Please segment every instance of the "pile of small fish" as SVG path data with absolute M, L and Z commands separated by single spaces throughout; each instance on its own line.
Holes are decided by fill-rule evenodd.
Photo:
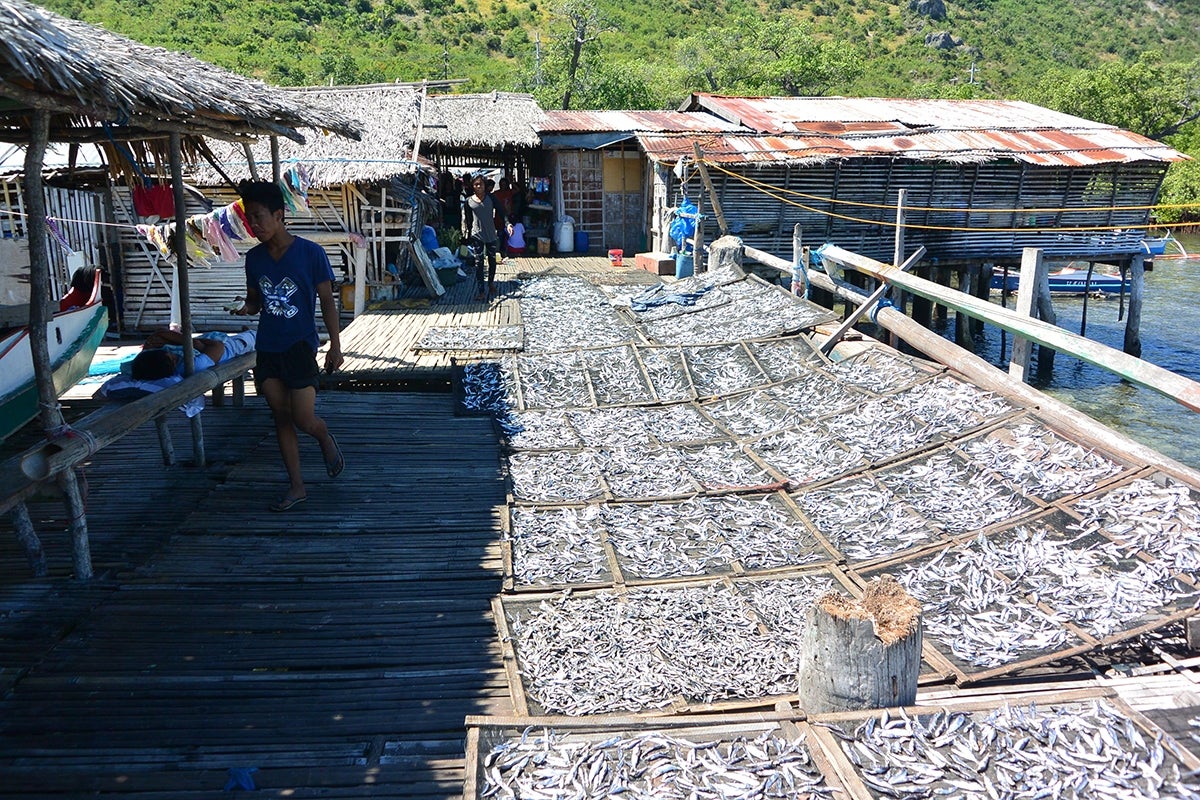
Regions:
M 985 473 L 944 452 L 937 452 L 926 459 L 898 466 L 877 474 L 879 481 L 892 492 L 897 501 L 905 503 L 932 524 L 952 533 L 962 533 L 980 529 L 1012 519 L 1034 511 L 1036 507 L 1024 498 Z
M 618 347 L 581 350 L 580 355 L 593 389 L 596 405 L 605 406 L 650 403 L 656 400 L 644 377 L 633 346 L 627 345 Z
M 951 436 L 956 436 L 971 429 L 1014 413 L 1015 409 L 1005 398 L 944 374 L 926 382 L 920 383 L 896 395 L 909 405 L 913 414 L 933 426 L 941 433 Z
M 856 477 L 833 484 L 827 488 L 799 493 L 794 496 L 796 503 L 822 534 L 850 561 L 866 561 L 887 556 L 910 548 L 940 540 L 941 534 L 922 519 L 913 514 L 895 498 L 893 492 L 870 477 Z
M 597 403 L 587 376 L 583 368 L 579 351 L 569 351 L 561 353 L 528 354 L 512 359 L 518 379 L 520 394 L 519 409 L 540 409 L 595 408 Z
M 525 352 L 554 352 L 579 347 L 600 346 L 630 342 L 636 339 L 634 332 L 600 290 L 581 278 L 536 278 L 523 282 L 520 293 L 520 309 L 525 328 Z
M 1162 484 L 1150 479 L 1138 479 L 1096 497 L 1090 497 L 1076 502 L 1075 509 L 1084 517 L 1081 529 L 1085 532 L 1102 530 L 1122 543 L 1127 554 L 1144 551 L 1163 563 L 1170 570 L 1184 573 L 1195 582 L 1200 581 L 1200 506 L 1195 493 L 1183 484 L 1163 475 Z
M 793 427 L 801 423 L 802 419 L 799 413 L 772 398 L 769 390 L 758 389 L 730 397 L 706 402 L 703 406 L 707 413 L 734 435 L 745 437 L 756 436 Z
M 847 448 L 840 443 L 820 425 L 815 423 L 768 435 L 749 443 L 748 447 L 765 463 L 774 470 L 784 476 L 795 486 L 812 483 L 855 471 L 867 465 L 867 461 L 861 450 Z
M 771 382 L 758 367 L 753 358 L 739 343 L 726 345 L 698 346 L 684 348 L 684 356 L 692 378 L 693 385 L 700 396 L 717 396 L 736 392 L 749 388 L 764 385 Z
M 744 491 L 781 483 L 780 478 L 768 472 L 737 443 L 714 443 L 710 444 L 681 446 L 678 450 L 686 469 L 701 486 L 710 491 L 740 490 Z
M 939 712 L 914 716 L 886 711 L 847 732 L 841 725 L 820 723 L 837 737 L 842 751 L 873 795 L 900 798 L 959 797 L 971 800 L 1081 798 L 1118 798 L 1136 800 L 1165 797 L 1200 798 L 1200 787 L 1192 776 L 1181 775 L 1180 762 L 1164 748 L 1160 734 L 1152 737 L 1142 732 L 1134 721 L 1101 699 L 1091 703 L 1045 707 L 1004 706 L 991 712 Z
M 931 557 L 887 569 L 923 606 L 924 636 L 950 652 L 961 661 L 976 667 L 989 668 L 1017 661 L 1023 656 L 1050 652 L 1080 642 L 1063 626 L 1066 618 L 1045 612 L 1023 597 L 1023 593 L 997 572 L 992 559 L 976 542 L 946 549 Z
M 999 475 L 1026 493 L 1050 500 L 1073 494 L 1081 494 L 1094 490 L 1098 483 L 1121 472 L 1122 467 L 1102 455 L 1059 436 L 1041 424 L 1026 422 L 1010 428 L 1002 428 L 964 443 L 960 448 L 972 462 Z
M 713 331 L 721 331 L 724 339 L 731 341 L 762 339 L 793 333 L 836 318 L 830 311 L 800 298 L 795 298 L 769 285 L 746 281 L 735 290 L 728 284 L 721 288 L 731 301 L 644 323 L 642 327 L 646 338 L 659 343 L 701 344 L 713 342 Z M 678 293 L 684 291 L 676 284 L 672 289 Z
M 930 370 L 918 368 L 909 360 L 901 356 L 881 351 L 877 348 L 871 348 L 863 353 L 833 364 L 827 370 L 846 383 L 865 389 L 880 395 L 892 394 L 927 377 Z
M 897 395 L 867 400 L 842 413 L 821 419 L 822 424 L 836 438 L 844 444 L 861 449 L 873 463 L 879 464 L 909 452 L 928 446 L 939 438 L 940 432 L 936 427 L 921 420 L 914 415 L 911 405 L 902 397 Z
M 479 362 L 464 365 L 461 380 L 462 404 L 465 410 L 492 414 L 508 432 L 507 423 L 511 410 L 516 405 L 511 401 L 515 394 L 510 372 L 499 363 L 493 362 Z
M 720 582 L 706 587 L 634 588 L 620 594 L 607 590 L 584 596 L 566 592 L 534 603 L 505 600 L 505 612 L 526 694 L 543 712 L 575 715 L 662 708 L 677 698 L 703 703 L 732 698 L 758 698 L 795 693 L 799 633 L 762 628 L 749 600 Z M 828 575 L 816 572 L 810 579 L 814 591 L 830 585 Z M 793 615 L 803 615 L 804 607 L 792 607 Z
M 746 344 L 760 366 L 767 374 L 772 381 L 780 381 L 810 373 L 810 367 L 827 363 L 806 336 L 794 336 L 789 338 L 746 342 Z
M 592 451 L 552 451 L 548 452 L 519 452 L 511 454 L 507 460 L 513 495 L 520 500 L 533 503 L 558 502 L 581 502 L 600 497 L 605 493 L 599 477 L 599 469 Z
M 474 326 L 430 327 L 414 346 L 415 350 L 440 351 L 492 351 L 519 350 L 523 348 L 524 329 L 522 325 L 503 325 L 501 326 Z
M 722 431 L 690 404 L 680 405 L 571 411 L 566 416 L 582 443 L 591 446 L 627 446 L 711 441 L 723 438 Z
M 583 442 L 569 422 L 566 413 L 556 410 L 511 411 L 508 417 L 508 446 L 514 450 L 563 450 L 576 449 L 583 446 Z
M 781 737 L 769 730 L 754 738 L 739 737 L 693 741 L 658 732 L 585 738 L 544 729 L 538 734 L 526 729 L 520 736 L 497 743 L 482 759 L 482 797 L 503 800 L 525 799 L 626 797 L 659 800 L 688 800 L 692 798 L 808 798 L 833 795 L 803 738 L 795 742 Z
M 638 349 L 639 354 L 659 401 L 665 403 L 693 399 L 696 395 L 685 366 L 681 349 L 676 346 L 645 346 Z
M 682 455 L 677 449 L 640 446 L 626 446 L 593 450 L 596 465 L 614 497 L 631 500 L 689 496 L 696 493 L 701 489 L 685 469 Z
M 607 558 L 597 530 L 597 522 L 600 512 L 599 505 L 569 508 L 512 508 L 510 519 L 510 529 L 505 536 L 511 541 L 513 578 L 516 584 L 524 586 L 549 586 L 613 581 Z
M 805 418 L 810 419 L 836 414 L 846 410 L 867 399 L 865 393 L 819 370 L 813 369 L 766 390 L 768 395 Z
M 1145 621 L 1148 612 L 1159 611 L 1194 593 L 1173 579 L 1163 563 L 1122 558 L 1117 544 L 1098 536 L 1086 536 L 1069 539 L 1041 522 L 1014 528 L 1011 534 L 992 540 L 980 537 L 975 544 L 985 560 L 1011 580 L 1016 589 L 1099 638 L 1134 627 Z

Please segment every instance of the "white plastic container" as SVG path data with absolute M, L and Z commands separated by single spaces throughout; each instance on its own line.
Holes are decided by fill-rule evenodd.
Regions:
M 553 230 L 556 250 L 561 253 L 566 253 L 573 252 L 574 248 L 574 221 L 572 217 L 567 216 L 560 219 L 554 223 Z

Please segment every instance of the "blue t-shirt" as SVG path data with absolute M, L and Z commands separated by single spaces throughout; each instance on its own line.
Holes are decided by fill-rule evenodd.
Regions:
M 256 287 L 263 298 L 257 334 L 257 350 L 281 354 L 300 341 L 308 341 L 314 352 L 320 347 L 315 317 L 316 287 L 321 283 L 334 281 L 334 274 L 327 255 L 318 244 L 297 236 L 279 261 L 272 259 L 265 244 L 256 245 L 246 255 L 247 285 Z

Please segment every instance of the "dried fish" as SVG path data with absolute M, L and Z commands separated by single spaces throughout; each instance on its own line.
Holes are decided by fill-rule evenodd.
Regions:
M 789 338 L 747 342 L 747 347 L 772 381 L 781 381 L 811 373 L 811 367 L 824 364 L 825 360 L 816 349 L 808 337 L 802 335 Z
M 598 405 L 618 405 L 651 403 L 656 400 L 644 377 L 633 347 L 627 346 L 579 351 L 581 360 L 589 375 Z
M 895 499 L 892 491 L 867 476 L 839 481 L 822 490 L 812 490 L 794 495 L 795 502 L 825 537 L 850 561 L 868 561 L 938 540 L 941 534 Z
M 733 434 L 740 436 L 755 436 L 796 426 L 803 421 L 802 417 L 787 406 L 772 399 L 768 390 L 752 390 L 745 393 L 704 403 L 702 407 L 718 422 Z
M 519 356 L 516 360 L 523 409 L 541 409 L 593 408 L 596 404 L 578 351 Z
M 1128 556 L 1140 551 L 1151 554 L 1171 571 L 1182 572 L 1195 582 L 1200 578 L 1200 504 L 1197 500 L 1197 493 L 1186 485 L 1166 476 L 1160 476 L 1158 481 L 1140 478 L 1106 492 L 1099 496 L 1084 498 L 1073 506 L 1083 517 L 1082 530 L 1086 532 L 1101 530 L 1117 539 Z
M 931 557 L 899 565 L 888 570 L 923 606 L 924 636 L 966 664 L 987 668 L 1018 661 L 1025 655 L 1044 654 L 1080 641 L 1063 626 L 1065 617 L 1044 611 L 1025 599 L 1020 591 L 996 572 L 980 543 L 987 541 L 981 537 L 973 542 L 946 549 Z
M 683 354 L 692 378 L 692 383 L 700 397 L 710 397 L 728 394 L 769 383 L 769 379 L 763 374 L 747 351 L 737 344 L 727 344 L 704 347 L 683 347 Z
M 508 414 L 507 426 L 508 444 L 513 450 L 552 450 L 575 449 L 581 447 L 583 442 L 568 423 L 566 414 L 560 411 L 521 411 Z
M 930 373 L 927 369 L 918 368 L 913 362 L 906 358 L 874 346 L 865 352 L 835 363 L 828 368 L 830 372 L 844 382 L 881 395 L 892 394 L 917 382 L 926 378 Z M 936 365 L 930 365 L 930 370 Z
M 506 800 L 526 799 L 627 797 L 666 800 L 727 797 L 808 798 L 832 794 L 802 737 L 794 742 L 767 732 L 753 738 L 738 736 L 732 740 L 679 738 L 659 732 L 622 735 L 579 735 L 544 729 L 539 732 L 529 731 L 496 744 L 483 758 L 482 797 Z
M 720 491 L 737 488 L 742 490 L 774 484 L 778 479 L 765 470 L 737 444 L 729 443 L 712 444 L 680 447 L 678 451 L 686 468 L 702 486 L 709 490 Z
M 627 590 L 623 597 L 606 590 L 587 595 L 559 594 L 535 603 L 506 602 L 506 613 L 527 695 L 543 711 L 573 715 L 658 708 L 679 696 L 702 704 L 723 699 L 779 696 L 794 691 L 796 678 L 796 643 L 792 634 L 762 633 L 750 603 L 720 582 L 706 587 L 642 587 Z M 812 581 L 828 578 L 815 572 Z
M 1102 699 L 1094 702 L 1040 707 L 1007 704 L 989 712 L 938 712 L 915 715 L 885 711 L 848 731 L 836 724 L 827 724 L 859 776 L 875 795 L 909 799 L 948 796 L 980 800 L 1054 798 L 1121 798 L 1125 800 L 1148 800 L 1161 797 L 1196 798 L 1200 790 L 1194 775 L 1183 776 L 1178 758 L 1157 737 L 1139 730 L 1138 723 Z
M 867 465 L 867 459 L 860 449 L 849 449 L 840 444 L 823 426 L 813 423 L 766 436 L 748 443 L 748 447 L 765 463 L 796 486 L 816 482 L 855 471 Z
M 581 278 L 538 278 L 522 282 L 519 297 L 521 316 L 525 326 L 525 349 L 527 353 L 560 351 L 578 347 L 599 346 L 632 342 L 636 337 L 631 326 L 624 320 L 600 290 Z
M 866 401 L 846 411 L 820 418 L 822 425 L 836 438 L 848 447 L 861 449 L 874 464 L 880 464 L 901 455 L 927 446 L 939 438 L 938 429 L 916 417 L 910 405 L 895 395 Z
M 612 577 L 596 523 L 601 511 L 598 506 L 581 507 L 541 509 L 536 507 L 514 508 L 511 512 L 511 529 L 506 536 L 511 542 L 514 583 L 523 586 L 543 585 L 548 586 L 612 581 Z
M 434 326 L 429 328 L 413 347 L 417 350 L 438 351 L 492 351 L 519 350 L 523 348 L 524 327 L 520 325 L 503 325 L 501 326 Z
M 1043 425 L 1026 422 L 1010 428 L 1001 428 L 965 443 L 960 447 L 971 462 L 1001 476 L 1024 492 L 1049 500 L 1057 499 L 1067 495 L 1086 493 L 1095 489 L 1097 484 L 1121 472 L 1121 465 L 1092 450 L 1060 437 Z
M 908 505 L 932 524 L 952 533 L 960 533 L 975 530 L 1016 518 L 1036 510 L 1035 506 L 1023 497 L 976 468 L 961 462 L 948 453 L 938 452 L 927 458 L 879 472 L 878 480 L 892 492 L 896 499 Z
M 694 398 L 695 394 L 685 367 L 681 350 L 676 347 L 664 347 L 645 346 L 637 348 L 639 355 L 652 383 L 655 393 L 661 402 L 672 402 Z
M 508 468 L 513 487 L 513 495 L 517 500 L 535 503 L 585 501 L 601 496 L 604 492 L 599 477 L 599 468 L 593 454 L 588 451 L 575 452 L 560 451 L 545 453 L 518 452 L 509 455 Z
M 741 580 L 735 583 L 739 591 L 747 597 L 752 607 L 767 629 L 785 637 L 788 641 L 795 642 L 798 650 L 800 641 L 806 627 L 806 610 L 820 598 L 839 586 L 832 579 L 819 573 L 814 573 L 803 577 L 793 578 Z
M 866 400 L 865 393 L 846 385 L 826 373 L 813 369 L 786 382 L 766 390 L 767 395 L 791 409 L 805 419 L 809 419 L 838 413 Z
M 668 448 L 629 446 L 599 449 L 595 451 L 595 462 L 615 497 L 630 500 L 653 499 L 667 497 L 682 497 L 696 493 L 699 488 L 691 479 L 684 467 L 684 460 L 680 452 Z

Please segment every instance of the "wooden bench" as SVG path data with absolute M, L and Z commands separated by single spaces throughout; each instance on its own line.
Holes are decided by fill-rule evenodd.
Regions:
M 123 404 L 110 403 L 71 424 L 69 430 L 0 464 L 0 513 L 9 512 L 12 516 L 17 538 L 25 550 L 35 576 L 46 575 L 45 559 L 24 502 L 45 483 L 60 477 L 104 447 L 151 420 L 156 424 L 165 465 L 175 464 L 174 450 L 166 423 L 166 416 L 171 410 L 211 391 L 214 405 L 222 405 L 224 401 L 224 383 L 233 382 L 233 402 L 235 406 L 243 405 L 245 375 L 255 362 L 255 352 L 249 352 L 195 373 L 175 385 Z M 91 577 L 90 556 L 86 556 L 86 524 L 83 520 L 83 542 L 76 545 L 76 570 L 80 577 Z M 194 456 L 197 465 L 204 465 L 203 439 L 199 416 L 192 419 Z

